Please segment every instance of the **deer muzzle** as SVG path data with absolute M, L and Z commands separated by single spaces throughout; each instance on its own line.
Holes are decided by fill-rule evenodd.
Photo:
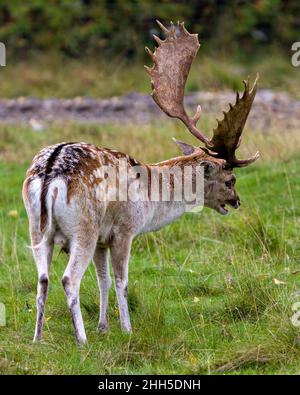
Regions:
M 239 197 L 235 198 L 237 199 L 234 199 L 227 201 L 227 205 L 228 204 L 234 208 L 234 209 L 238 209 L 240 206 L 241 205 Z

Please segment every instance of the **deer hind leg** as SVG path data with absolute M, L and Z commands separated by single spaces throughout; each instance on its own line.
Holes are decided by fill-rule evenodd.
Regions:
M 131 326 L 129 313 L 127 299 L 128 273 L 128 266 L 130 255 L 132 240 L 131 238 L 126 238 L 124 239 L 117 237 L 113 241 L 111 248 L 111 255 L 115 281 L 115 285 L 119 309 L 120 320 L 121 326 L 122 331 L 126 332 L 131 333 Z
M 98 284 L 100 292 L 100 316 L 99 320 L 98 329 L 100 332 L 105 333 L 108 329 L 108 316 L 107 312 L 108 304 L 109 289 L 111 285 L 111 280 L 109 272 L 108 249 L 104 248 L 97 247 L 95 251 L 93 262 L 96 270 Z
M 96 240 L 88 240 L 84 243 L 81 238 L 80 243 L 74 242 L 71 244 L 70 257 L 68 264 L 63 275 L 62 282 L 66 296 L 67 302 L 72 318 L 76 339 L 78 344 L 84 344 L 87 340 L 84 326 L 80 306 L 80 299 L 79 295 L 80 289 L 80 284 L 83 276 L 94 254 L 96 244 Z
M 45 308 L 49 285 L 49 271 L 52 258 L 53 250 L 53 242 L 46 241 L 37 248 L 33 248 L 33 254 L 37 269 L 38 275 L 37 295 L 36 300 L 37 313 L 35 330 L 34 339 L 35 342 L 42 339 L 43 330 L 45 318 Z M 32 245 L 40 243 L 41 241 L 39 237 L 35 237 L 34 231 L 31 231 Z

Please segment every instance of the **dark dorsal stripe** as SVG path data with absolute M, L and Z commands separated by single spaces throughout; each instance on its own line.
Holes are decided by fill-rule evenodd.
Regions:
M 40 200 L 41 204 L 40 227 L 41 232 L 43 232 L 46 226 L 48 218 L 48 215 L 46 202 L 46 198 L 48 190 L 49 184 L 51 180 L 51 174 L 53 167 L 55 164 L 56 160 L 60 153 L 63 148 L 68 145 L 75 144 L 71 142 L 69 143 L 63 143 L 56 146 L 52 153 L 49 157 L 46 164 L 45 170 L 43 174 L 43 178 L 42 183 Z

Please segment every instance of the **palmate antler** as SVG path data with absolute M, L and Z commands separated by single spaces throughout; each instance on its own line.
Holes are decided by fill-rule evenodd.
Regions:
M 146 50 L 154 62 L 154 66 L 151 68 L 145 66 L 147 71 L 151 77 L 152 89 L 153 89 L 152 96 L 157 104 L 168 116 L 180 119 L 187 127 L 190 132 L 207 146 L 210 146 L 209 139 L 200 131 L 195 127 L 201 115 L 201 107 L 198 106 L 195 116 L 191 118 L 187 115 L 183 105 L 185 84 L 190 70 L 191 65 L 197 53 L 200 46 L 197 34 L 190 34 L 185 28 L 183 23 L 178 24 L 179 34 L 176 34 L 176 29 L 172 23 L 170 30 L 165 27 L 158 21 L 156 21 L 166 35 L 166 40 L 160 40 L 157 36 L 153 35 L 158 45 L 153 54 L 146 46 Z
M 249 88 L 249 81 L 244 81 L 245 89 L 242 97 L 237 93 L 236 103 L 230 106 L 229 112 L 224 112 L 224 117 L 222 121 L 218 121 L 218 125 L 214 130 L 214 134 L 211 140 L 198 130 L 196 125 L 201 115 L 201 106 L 198 107 L 195 115 L 191 119 L 187 114 L 183 106 L 184 96 L 184 89 L 191 65 L 197 53 L 200 46 L 197 34 L 190 34 L 185 28 L 183 23 L 178 23 L 178 29 L 176 29 L 172 23 L 169 30 L 158 21 L 156 21 L 165 34 L 167 39 L 163 40 L 154 35 L 156 41 L 158 46 L 153 54 L 147 47 L 146 50 L 155 64 L 150 68 L 145 66 L 147 71 L 151 77 L 152 90 L 152 96 L 157 104 L 168 116 L 180 119 L 194 136 L 204 143 L 209 153 L 214 152 L 216 156 L 225 159 L 229 168 L 246 166 L 258 159 L 259 155 L 258 153 L 249 159 L 243 160 L 236 159 L 235 152 L 239 146 L 243 129 L 249 113 L 256 93 L 257 88 L 258 74 L 251 90 Z
M 245 80 L 243 81 L 245 89 L 241 98 L 237 91 L 235 105 L 229 104 L 230 109 L 226 112 L 223 112 L 224 117 L 221 121 L 217 120 L 218 126 L 214 129 L 214 133 L 211 141 L 212 143 L 212 150 L 217 153 L 219 157 L 226 160 L 229 167 L 233 168 L 236 167 L 244 167 L 254 162 L 260 157 L 258 152 L 253 156 L 248 159 L 242 160 L 238 160 L 235 155 L 235 152 L 239 147 L 241 140 L 241 136 L 249 113 L 257 90 L 258 74 L 257 75 L 251 91 L 249 87 L 249 80 Z

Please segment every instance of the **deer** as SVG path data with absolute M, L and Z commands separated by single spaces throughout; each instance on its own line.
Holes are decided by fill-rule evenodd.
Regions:
M 136 200 L 110 199 L 112 192 L 119 192 L 121 183 L 126 186 L 140 175 L 134 170 L 137 166 L 148 174 L 156 174 L 162 169 L 172 170 L 176 165 L 181 169 L 187 167 L 192 169 L 192 183 L 195 182 L 195 173 L 203 171 L 203 205 L 223 215 L 228 213 L 228 207 L 240 208 L 240 199 L 236 190 L 236 178 L 232 169 L 248 166 L 259 158 L 259 152 L 247 159 L 237 159 L 236 152 L 240 144 L 243 130 L 257 90 L 258 73 L 251 90 L 249 80 L 244 80 L 244 90 L 242 96 L 237 92 L 235 104 L 230 104 L 222 120 L 218 120 L 211 139 L 196 127 L 202 112 L 200 104 L 191 118 L 184 107 L 184 90 L 191 66 L 200 46 L 197 34 L 188 33 L 182 21 L 176 28 L 172 22 L 169 28 L 157 21 L 164 34 L 164 40 L 154 35 L 158 45 L 154 52 L 146 49 L 153 62 L 152 67 L 145 66 L 151 78 L 152 96 L 159 108 L 168 116 L 181 120 L 188 130 L 199 142 L 201 146 L 196 146 L 174 139 L 182 152 L 180 156 L 156 163 L 146 164 L 122 152 L 82 142 L 62 142 L 42 149 L 34 158 L 24 181 L 22 194 L 25 207 L 28 215 L 31 246 L 38 276 L 36 304 L 37 311 L 34 342 L 42 339 L 45 316 L 45 308 L 49 285 L 49 275 L 54 246 L 59 245 L 68 255 L 68 262 L 62 278 L 62 283 L 73 324 L 76 340 L 79 345 L 86 343 L 87 339 L 80 307 L 80 283 L 89 265 L 93 260 L 100 293 L 100 316 L 97 330 L 101 333 L 108 332 L 108 300 L 111 283 L 109 264 L 111 259 L 121 327 L 126 334 L 132 331 L 127 300 L 128 270 L 132 242 L 139 235 L 157 230 L 181 217 L 187 210 L 187 200 L 177 201 L 171 197 L 168 202 L 160 198 L 152 202 L 146 183 L 139 184 L 139 196 Z M 107 182 L 102 168 L 118 170 L 121 161 L 130 175 L 126 181 L 120 172 L 116 183 Z M 174 188 L 174 179 L 169 181 L 170 189 Z

